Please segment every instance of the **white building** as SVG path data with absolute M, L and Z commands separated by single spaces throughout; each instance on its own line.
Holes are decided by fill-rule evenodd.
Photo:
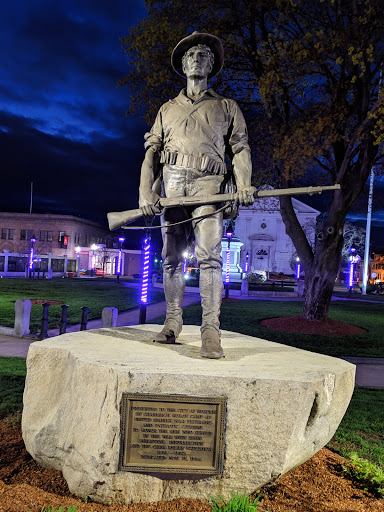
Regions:
M 246 255 L 248 253 L 249 270 L 263 270 L 267 272 L 290 274 L 294 274 L 297 255 L 295 248 L 290 238 L 286 233 L 284 224 L 280 212 L 280 201 L 276 198 L 267 198 L 263 199 L 257 199 L 251 207 L 240 207 L 238 216 L 235 221 L 235 236 L 241 243 L 231 244 L 231 275 L 234 270 L 233 265 L 238 265 L 244 272 Z M 316 218 L 321 212 L 292 197 L 293 207 L 311 245 L 315 242 L 315 234 Z M 224 237 L 222 243 L 222 253 L 225 267 L 227 243 Z

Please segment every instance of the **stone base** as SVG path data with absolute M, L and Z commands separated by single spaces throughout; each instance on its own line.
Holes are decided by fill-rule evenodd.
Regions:
M 200 328 L 186 325 L 176 345 L 159 345 L 152 342 L 160 326 L 145 325 L 132 327 L 77 332 L 33 343 L 28 354 L 22 430 L 27 450 L 39 464 L 62 471 L 72 493 L 105 503 L 124 503 L 169 500 L 179 497 L 200 498 L 215 496 L 229 497 L 231 492 L 249 492 L 307 460 L 331 439 L 345 413 L 354 389 L 355 366 L 345 361 L 228 331 L 222 331 L 222 342 L 226 358 L 219 361 L 200 358 Z M 123 392 L 159 394 L 180 394 L 196 396 L 227 396 L 224 470 L 220 476 L 151 474 L 119 471 L 120 428 L 121 422 L 120 409 Z

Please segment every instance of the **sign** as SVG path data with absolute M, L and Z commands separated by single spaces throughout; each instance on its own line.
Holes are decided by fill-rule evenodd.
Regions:
M 79 254 L 84 255 L 89 255 L 89 251 L 80 251 Z
M 64 246 L 68 246 L 68 236 L 64 236 L 63 239 L 63 244 Z
M 163 395 L 133 394 L 123 393 L 122 406 L 122 424 L 119 469 L 125 471 L 154 473 L 153 472 L 205 474 L 206 475 L 221 474 L 223 470 L 224 434 L 226 407 L 226 397 L 202 397 L 182 395 Z

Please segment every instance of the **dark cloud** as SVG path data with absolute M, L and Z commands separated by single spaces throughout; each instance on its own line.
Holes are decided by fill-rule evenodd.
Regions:
M 4 211 L 29 211 L 30 182 L 34 182 L 34 211 L 69 213 L 103 221 L 107 211 L 137 207 L 138 186 L 140 167 L 143 156 L 143 135 L 147 128 L 141 120 L 124 116 L 129 106 L 127 90 L 115 87 L 117 80 L 126 74 L 126 59 L 119 40 L 137 20 L 145 15 L 144 0 L 106 2 L 102 0 L 60 0 L 53 2 L 46 0 L 20 0 L 3 6 L 1 41 L 4 49 L 0 85 L 0 163 L 3 177 L 0 198 L 0 208 Z

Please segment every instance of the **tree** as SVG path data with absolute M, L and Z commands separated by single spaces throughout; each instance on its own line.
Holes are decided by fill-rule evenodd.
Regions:
M 342 260 L 345 265 L 349 261 L 350 253 L 350 249 L 353 245 L 356 249 L 356 253 L 363 259 L 364 258 L 365 244 L 365 229 L 361 227 L 355 225 L 350 222 L 346 221 L 344 227 L 344 244 L 342 252 Z
M 313 248 L 309 243 L 293 209 L 291 197 L 280 198 L 281 212 L 287 233 L 292 239 L 304 269 L 306 294 L 302 317 L 311 320 L 321 320 L 327 318 L 334 282 L 341 261 L 345 216 L 363 190 L 372 165 L 382 163 L 382 157 L 379 148 L 384 139 L 384 92 L 379 88 L 380 72 L 384 57 L 382 38 L 384 31 L 383 0 L 192 0 L 147 0 L 148 16 L 129 32 L 123 43 L 129 59 L 129 73 L 120 83 L 130 85 L 131 111 L 141 111 L 150 124 L 160 104 L 177 94 L 183 81 L 178 82 L 169 62 L 172 49 L 181 38 L 194 30 L 211 32 L 223 39 L 226 55 L 225 69 L 215 80 L 216 91 L 238 100 L 247 119 L 253 156 L 255 186 L 267 182 L 280 187 L 288 187 L 309 182 L 323 184 L 341 183 L 341 190 L 329 196 L 329 202 Z

